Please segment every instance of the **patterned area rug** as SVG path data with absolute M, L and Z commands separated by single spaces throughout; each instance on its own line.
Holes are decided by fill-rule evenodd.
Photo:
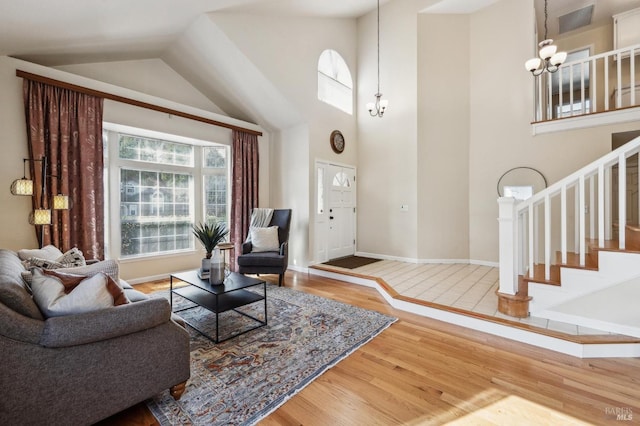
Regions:
M 236 425 L 254 424 L 276 409 L 325 371 L 366 343 L 393 323 L 397 319 L 382 314 L 287 288 L 267 284 L 268 325 L 233 338 L 219 344 L 215 344 L 188 327 L 191 337 L 191 376 L 181 400 L 175 401 L 167 391 L 146 402 L 148 406 L 161 425 Z M 220 315 L 220 337 L 255 326 L 255 322 L 232 311 Z M 178 314 L 202 330 L 215 333 L 215 315 L 198 307 Z M 263 318 L 264 302 L 257 302 L 245 308 L 245 312 L 259 318 Z M 174 294 L 174 311 L 191 303 Z

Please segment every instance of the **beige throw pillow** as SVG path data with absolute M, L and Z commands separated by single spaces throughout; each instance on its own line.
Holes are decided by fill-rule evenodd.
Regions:
M 64 255 L 59 249 L 52 245 L 48 245 L 40 249 L 23 249 L 18 251 L 19 258 L 23 261 L 28 260 L 32 258 L 36 258 L 54 261 Z
M 252 227 L 250 231 L 252 248 L 252 252 L 279 251 L 278 226 L 272 226 L 270 227 Z
M 129 303 L 122 291 L 113 280 L 102 272 L 89 277 L 61 274 L 50 271 L 46 272 L 36 268 L 33 272 L 33 276 L 31 285 L 34 300 L 43 314 L 45 318 L 57 316 L 76 314 L 107 308 L 119 304 Z

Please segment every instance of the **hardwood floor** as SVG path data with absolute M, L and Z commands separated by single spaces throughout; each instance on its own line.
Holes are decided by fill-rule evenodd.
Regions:
M 300 424 L 309 425 L 405 425 L 478 424 L 517 425 L 619 424 L 615 419 L 619 414 L 631 424 L 640 421 L 640 359 L 581 359 L 534 347 L 393 309 L 374 289 L 297 272 L 287 272 L 286 283 L 288 287 L 396 316 L 400 319 L 381 334 L 322 375 L 260 423 L 264 425 Z M 156 424 L 142 403 L 100 424 Z M 169 285 L 162 282 L 135 286 L 147 292 Z M 277 276 L 267 278 L 276 282 Z

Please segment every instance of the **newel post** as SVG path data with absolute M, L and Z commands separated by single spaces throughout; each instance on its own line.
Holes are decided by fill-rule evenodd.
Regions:
M 499 209 L 499 282 L 499 292 L 508 295 L 516 295 L 518 291 L 518 268 L 517 263 L 518 259 L 517 244 L 517 236 L 516 199 L 511 197 L 501 197 L 498 199 Z
M 530 299 L 526 286 L 521 287 L 519 280 L 519 255 L 518 248 L 519 242 L 518 223 L 516 209 L 517 202 L 515 198 L 507 197 L 498 198 L 499 210 L 499 288 L 496 292 L 498 299 L 498 311 L 507 315 L 520 318 L 528 317 L 529 311 L 529 303 Z

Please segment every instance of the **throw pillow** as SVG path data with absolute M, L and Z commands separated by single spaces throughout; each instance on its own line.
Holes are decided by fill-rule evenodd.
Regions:
M 272 226 L 270 227 L 253 227 L 250 231 L 252 248 L 252 252 L 279 251 L 278 226 Z
M 105 260 L 90 265 L 71 267 L 64 266 L 64 267 L 55 269 L 59 272 L 78 275 L 91 276 L 101 272 L 109 276 L 117 283 L 120 281 L 119 276 L 119 266 L 116 260 Z M 31 286 L 32 276 L 32 271 L 25 271 L 21 274 L 23 280 L 27 286 Z
M 78 248 L 74 247 L 66 252 L 60 257 L 55 260 L 62 264 L 68 265 L 67 267 L 71 266 L 75 267 L 76 266 L 85 266 L 86 264 L 85 258 L 82 252 Z
M 46 318 L 49 317 L 83 313 L 111 307 L 117 304 L 129 303 L 122 291 L 106 274 L 98 273 L 90 277 L 78 276 L 67 276 L 60 279 L 61 274 L 51 271 L 45 271 L 36 268 L 33 272 L 32 287 L 34 300 Z M 114 298 L 113 292 L 113 284 L 119 292 Z M 110 292 L 109 283 L 112 283 Z
M 63 268 L 69 266 L 55 260 L 51 260 L 33 257 L 23 263 L 24 267 L 28 269 L 35 267 L 39 267 L 45 269 L 54 269 Z
M 24 261 L 34 257 L 37 258 L 51 260 L 56 260 L 64 254 L 60 250 L 52 245 L 48 245 L 40 249 L 23 249 L 18 251 L 18 255 L 20 259 Z

